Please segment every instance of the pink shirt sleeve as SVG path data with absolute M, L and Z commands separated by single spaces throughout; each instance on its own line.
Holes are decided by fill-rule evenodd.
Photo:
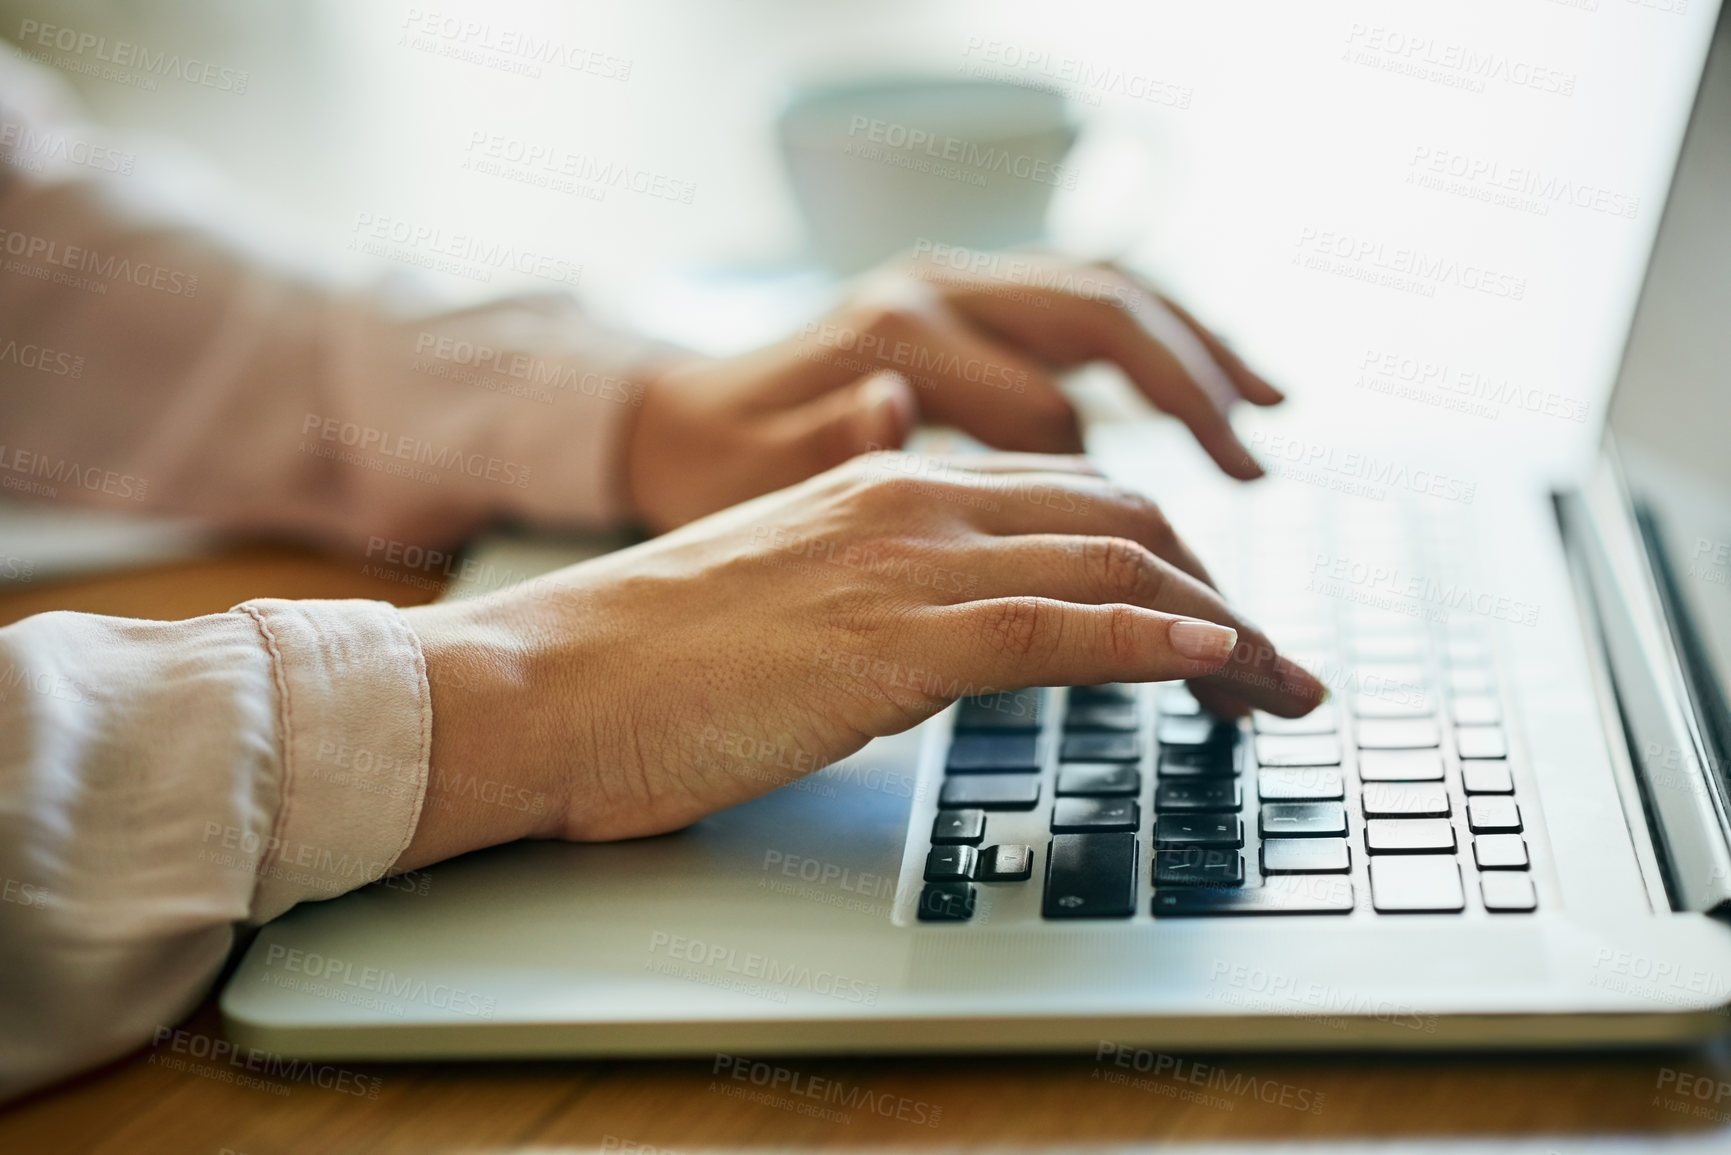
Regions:
M 127 1052 L 180 1019 L 206 994 L 233 944 L 236 923 L 266 921 L 303 900 L 328 898 L 385 876 L 415 832 L 425 791 L 432 718 L 420 643 L 399 611 L 381 602 L 259 600 L 220 614 L 170 624 L 60 612 L 40 615 L 0 630 L 0 975 L 0 1100 Z
M 569 297 L 531 294 L 455 311 L 427 311 L 381 292 L 349 292 L 270 258 L 227 232 L 195 222 L 147 181 L 109 170 L 126 164 L 101 149 L 101 131 L 69 118 L 52 74 L 0 47 L 0 496 L 197 515 L 221 526 L 297 534 L 362 548 L 384 541 L 443 545 L 497 516 L 592 526 L 623 517 L 622 447 L 647 374 L 676 351 L 595 325 Z

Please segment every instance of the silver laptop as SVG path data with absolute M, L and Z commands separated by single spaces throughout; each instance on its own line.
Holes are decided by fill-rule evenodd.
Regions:
M 1273 478 L 1241 488 L 1189 463 L 1163 423 L 1112 424 L 1093 433 L 1093 449 L 1110 473 L 1149 486 L 1193 534 L 1229 593 L 1335 688 L 1332 701 L 1307 719 L 1216 721 L 1178 685 L 1037 688 L 964 701 L 916 730 L 676 834 L 612 845 L 515 844 L 439 865 L 416 880 L 300 907 L 261 931 L 221 997 L 228 1030 L 239 1041 L 290 1056 L 345 1058 L 1023 1049 L 1517 1046 L 1675 1041 L 1724 1030 L 1731 997 L 1731 712 L 1731 323 L 1731 46 L 1722 20 L 1648 270 L 1597 462 L 1562 490 L 1514 462 L 1470 504 L 1380 480 L 1363 470 L 1285 459 L 1266 436 Z

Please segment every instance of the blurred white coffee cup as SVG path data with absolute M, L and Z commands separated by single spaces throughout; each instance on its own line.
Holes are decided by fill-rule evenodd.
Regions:
M 980 80 L 890 79 L 807 90 L 789 102 L 777 124 L 784 158 L 818 260 L 836 272 L 856 272 L 922 240 L 984 249 L 1023 244 L 1042 236 L 1047 209 L 1055 189 L 1074 187 L 1077 172 L 1065 160 L 1078 134 L 1063 95 L 1047 90 Z

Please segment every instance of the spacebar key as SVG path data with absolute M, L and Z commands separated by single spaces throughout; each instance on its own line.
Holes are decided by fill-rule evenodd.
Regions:
M 1265 915 L 1344 914 L 1354 910 L 1353 886 L 1349 881 L 1339 878 L 1312 876 L 1271 877 L 1262 887 L 1229 890 L 1218 888 L 1166 888 L 1156 891 L 1151 912 L 1158 917 L 1215 917 Z
M 1137 865 L 1137 839 L 1131 832 L 1054 834 L 1049 851 L 1043 914 L 1047 919 L 1096 918 L 1128 918 L 1134 913 Z

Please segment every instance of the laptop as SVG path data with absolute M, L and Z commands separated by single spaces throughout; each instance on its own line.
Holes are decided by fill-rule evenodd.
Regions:
M 964 700 L 921 727 L 669 836 L 616 844 L 514 843 L 292 912 L 261 929 L 220 998 L 227 1029 L 238 1042 L 287 1056 L 337 1059 L 1103 1049 L 1526 1047 L 1669 1043 L 1724 1031 L 1731 1002 L 1731 711 L 1731 379 L 1731 223 L 1731 29 L 1696 26 L 1704 72 L 1691 123 L 1653 126 L 1682 146 L 1595 459 L 1562 486 L 1505 453 L 1495 483 L 1437 501 L 1448 472 L 1398 481 L 1375 455 L 1289 454 L 1276 425 L 1253 433 L 1272 478 L 1241 487 L 1204 468 L 1161 421 L 1114 423 L 1093 430 L 1090 448 L 1110 474 L 1150 488 L 1189 530 L 1229 594 L 1334 688 L 1332 701 L 1305 719 L 1215 720 L 1178 684 L 1035 688 Z M 519 557 L 475 570 L 523 572 Z

